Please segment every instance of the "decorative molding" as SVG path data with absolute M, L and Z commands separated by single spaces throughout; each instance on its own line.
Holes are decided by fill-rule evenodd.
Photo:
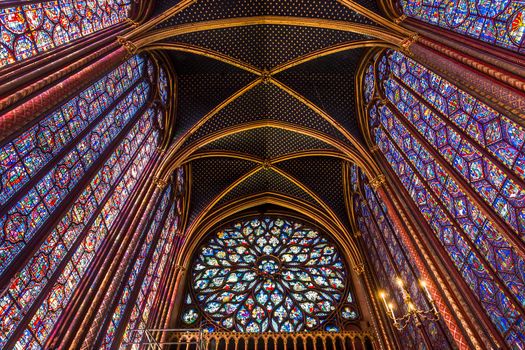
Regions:
M 355 265 L 352 266 L 352 268 L 357 275 L 360 275 L 364 273 L 365 269 L 364 263 L 362 262 L 360 262 Z
M 130 56 L 136 54 L 138 50 L 137 46 L 131 41 L 126 38 L 122 36 L 117 36 L 117 39 L 118 43 L 122 45 Z
M 394 23 L 398 24 L 406 20 L 407 18 L 408 17 L 404 14 L 398 17 L 393 20 L 394 22 Z
M 371 153 L 376 153 L 380 151 L 379 146 L 377 145 L 375 145 L 371 147 L 370 150 Z
M 210 30 L 259 25 L 277 25 L 310 27 L 336 30 L 346 32 L 351 32 L 365 35 L 382 40 L 386 43 L 390 43 L 399 47 L 402 41 L 415 34 L 411 31 L 407 31 L 406 34 L 398 34 L 400 32 L 371 25 L 344 21 L 313 18 L 286 16 L 256 16 L 252 17 L 239 17 L 224 19 L 178 25 L 164 29 L 157 30 L 147 33 L 136 41 L 138 47 L 144 47 L 150 44 L 172 37 L 184 34 Z M 137 30 L 145 26 L 140 25 Z M 126 34 L 126 38 L 131 37 Z
M 386 179 L 384 175 L 381 174 L 374 178 L 370 180 L 369 185 L 375 190 L 376 190 L 380 187 L 386 183 Z
M 168 181 L 162 178 L 155 177 L 153 180 L 153 181 L 157 188 L 161 189 L 161 190 L 167 187 L 168 183 Z
M 139 23 L 128 17 L 128 18 L 125 19 L 126 23 L 127 23 L 135 27 L 139 26 L 141 24 Z

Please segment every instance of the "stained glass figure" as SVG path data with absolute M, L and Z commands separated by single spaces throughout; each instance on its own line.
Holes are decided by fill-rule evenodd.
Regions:
M 520 0 L 401 0 L 400 3 L 405 15 L 436 26 L 485 42 L 521 53 L 525 52 L 525 1 Z
M 141 176 L 156 148 L 156 134 L 152 127 L 153 110 L 144 114 L 143 118 L 137 122 L 123 141 L 110 157 L 82 194 L 52 232 L 50 237 L 25 267 L 13 280 L 8 291 L 0 301 L 0 305 L 11 306 L 9 313 L 0 315 L 0 319 L 6 320 L 10 330 L 1 339 L 7 341 L 14 330 L 20 323 L 22 315 L 28 317 L 29 308 L 39 296 L 44 296 L 42 304 L 37 308 L 26 329 L 29 335 L 20 339 L 17 343 L 23 348 L 29 345 L 25 342 L 33 342 L 42 346 L 68 303 L 75 289 L 81 281 L 100 247 L 107 238 L 109 231 Z M 37 266 L 42 273 L 41 279 L 36 281 L 31 273 Z M 43 254 L 52 258 L 53 264 L 48 266 L 47 261 L 38 258 Z M 62 261 L 68 261 L 63 270 L 58 269 L 58 264 Z M 59 278 L 55 283 L 49 283 L 53 278 Z M 69 261 L 64 260 L 67 256 L 68 252 L 71 256 Z M 19 300 L 24 300 L 24 304 L 19 304 Z
M 149 316 L 153 310 L 154 304 L 159 301 L 159 289 L 160 279 L 170 271 L 170 266 L 168 262 L 174 254 L 173 249 L 180 238 L 177 234 L 178 230 L 178 222 L 179 214 L 176 209 L 178 204 L 182 199 L 180 197 L 177 201 L 173 201 L 167 217 L 164 226 L 160 240 L 156 247 L 145 277 L 142 283 L 139 294 L 136 300 L 124 334 L 124 342 L 129 343 L 135 343 L 140 342 L 140 337 L 145 335 L 138 333 L 131 330 L 144 329 L 148 329 Z M 178 172 L 182 173 L 182 167 Z
M 21 61 L 73 41 L 120 22 L 127 18 L 131 2 L 130 0 L 99 0 L 95 1 L 75 0 L 63 0 L 59 1 L 50 1 L 32 2 L 26 5 L 4 8 L 0 8 L 0 68 L 4 67 L 15 62 Z
M 340 327 L 338 311 L 343 303 L 349 308 L 343 310 L 347 320 L 355 320 L 360 316 L 354 302 L 345 304 L 349 294 L 346 267 L 337 247 L 319 232 L 295 221 L 282 218 L 262 217 L 234 223 L 212 235 L 197 252 L 192 268 L 191 292 L 181 316 L 182 323 L 187 326 L 202 324 L 218 329 L 246 332 L 288 332 L 324 329 L 329 326 Z
M 92 127 L 79 140 L 68 133 L 63 135 L 62 142 L 57 144 L 46 138 L 46 132 L 48 125 L 42 127 L 49 119 L 28 131 L 3 148 L 7 152 L 14 152 L 9 157 L 19 162 L 6 169 L 5 175 L 17 168 L 16 164 L 24 164 L 24 171 L 21 170 L 15 186 L 9 176 L 3 176 L 3 180 L 9 185 L 2 189 L 2 195 L 6 200 L 15 195 L 15 190 L 27 193 L 16 200 L 7 201 L 1 206 L 0 223 L 0 273 L 3 272 L 43 225 L 54 213 L 67 196 L 74 192 L 76 186 L 112 142 L 136 115 L 139 109 L 145 105 L 148 95 L 149 85 L 143 81 L 134 85 L 120 101 L 110 111 L 104 110 L 110 97 L 103 93 L 93 103 L 92 107 L 79 115 L 61 122 L 61 126 L 65 133 L 70 131 L 75 125 L 75 119 L 86 128 Z M 37 180 L 31 186 L 22 187 L 31 179 Z M 57 115 L 64 115 L 61 108 Z M 83 122 L 81 116 L 85 116 L 87 120 Z M 49 118 L 54 121 L 55 113 Z M 98 82 L 95 86 L 102 89 Z M 12 151 L 15 146 L 18 152 Z M 68 151 L 64 154 L 58 151 Z M 46 170 L 43 165 L 49 166 Z M 88 90 L 89 94 L 94 90 Z M 80 99 L 84 96 L 82 92 Z M 61 143 L 66 143 L 63 147 Z

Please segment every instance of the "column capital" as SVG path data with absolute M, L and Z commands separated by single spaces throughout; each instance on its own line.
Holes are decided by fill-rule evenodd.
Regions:
M 168 185 L 168 181 L 164 179 L 156 177 L 155 177 L 153 181 L 156 186 L 160 189 L 162 190 L 163 189 Z
M 125 21 L 135 27 L 139 26 L 141 24 L 129 18 L 126 18 Z
M 375 153 L 379 152 L 379 146 L 377 145 L 373 145 L 375 146 L 370 147 L 370 151 L 371 153 Z
M 181 265 L 175 265 L 175 271 L 180 271 L 182 272 L 186 271 L 186 267 Z
M 398 24 L 404 21 L 407 17 L 405 14 L 402 15 L 394 19 L 394 23 Z
M 136 45 L 130 40 L 122 36 L 117 36 L 117 42 L 123 46 L 129 55 L 133 55 L 137 53 L 138 49 Z
M 370 186 L 375 190 L 376 190 L 380 187 L 386 183 L 386 179 L 384 175 L 381 174 L 376 177 L 369 182 Z
M 352 267 L 352 268 L 357 275 L 360 275 L 364 273 L 365 267 L 364 268 L 364 263 L 360 262 L 353 266 Z

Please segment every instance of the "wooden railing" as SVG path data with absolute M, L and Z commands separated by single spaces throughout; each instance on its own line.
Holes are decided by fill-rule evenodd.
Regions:
M 372 334 L 366 331 L 320 332 L 274 333 L 269 332 L 265 333 L 214 332 L 209 333 L 198 330 L 187 330 L 175 329 L 155 330 L 135 330 L 135 335 L 122 345 L 122 349 L 153 349 L 188 350 L 363 350 L 374 349 Z

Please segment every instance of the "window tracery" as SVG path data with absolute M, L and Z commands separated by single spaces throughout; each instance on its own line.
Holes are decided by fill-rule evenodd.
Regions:
M 130 0 L 62 0 L 60 1 L 43 1 L 14 7 L 0 8 L 0 31 L 2 39 L 0 43 L 0 69 L 14 63 L 19 62 L 39 54 L 64 45 L 70 42 L 120 22 L 127 18 L 131 3 Z
M 389 164 L 458 271 L 479 301 L 488 316 L 509 344 L 525 342 L 525 330 L 523 326 L 524 286 L 525 281 L 522 269 L 525 263 L 508 235 L 523 239 L 525 194 L 519 162 L 523 154 L 523 129 L 511 120 L 399 52 L 388 50 L 378 59 L 378 71 L 387 75 L 375 93 L 380 97 L 369 104 L 369 126 L 375 142 Z M 491 214 L 482 203 L 487 202 L 496 215 Z M 504 221 L 508 228 L 499 224 L 496 214 Z
M 156 149 L 159 131 L 154 126 L 157 110 L 145 107 L 151 86 L 145 78 L 144 66 L 147 58 L 134 56 L 106 76 L 48 115 L 41 118 L 27 131 L 7 142 L 0 148 L 6 171 L 1 176 L 2 181 L 1 196 L 5 198 L 0 209 L 1 276 L 10 276 L 8 287 L 0 300 L 0 348 L 9 342 L 23 348 L 42 347 L 68 303 L 74 291 L 86 274 L 101 245 L 108 237 L 112 226 L 134 189 Z M 8 174 L 18 167 L 24 169 L 19 179 Z M 21 252 L 28 258 L 25 264 L 18 264 Z M 11 269 L 21 265 L 14 274 Z
M 525 0 L 454 0 L 450 1 L 438 0 L 401 0 L 400 4 L 405 15 L 442 28 L 491 44 L 521 53 L 525 52 Z
M 227 330 L 245 332 L 287 332 L 317 330 L 337 331 L 343 329 L 345 324 L 356 321 L 360 316 L 356 301 L 350 289 L 345 264 L 336 246 L 320 233 L 302 224 L 286 218 L 262 217 L 237 222 L 213 234 L 198 251 L 192 268 L 190 290 L 185 300 L 181 318 L 182 324 L 189 327 L 202 324 L 209 330 Z

